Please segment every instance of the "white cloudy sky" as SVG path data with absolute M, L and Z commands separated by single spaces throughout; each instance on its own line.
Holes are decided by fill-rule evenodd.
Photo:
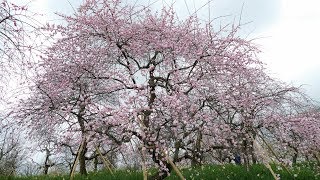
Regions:
M 268 69 L 273 76 L 290 83 L 297 85 L 303 85 L 309 95 L 320 102 L 320 71 L 320 50 L 317 45 L 320 41 L 320 0 L 212 0 L 210 3 L 210 13 L 212 17 L 216 17 L 226 15 L 231 15 L 225 21 L 232 20 L 239 17 L 243 6 L 241 22 L 248 22 L 252 22 L 244 27 L 243 33 L 249 35 L 250 38 L 258 38 L 257 42 L 263 52 L 260 56 L 263 61 L 267 63 Z M 73 10 L 70 4 L 75 8 L 81 3 L 81 0 L 32 0 L 30 7 L 35 10 L 44 14 L 43 20 L 54 20 L 59 17 L 54 16 L 54 12 L 62 12 L 72 14 Z M 188 8 L 191 12 L 207 3 L 209 0 L 175 0 L 175 9 L 179 12 L 180 16 L 188 15 Z M 205 5 L 198 14 L 203 18 L 207 18 L 209 6 Z M 154 7 L 160 7 L 161 2 L 170 4 L 173 0 L 158 0 Z M 139 0 L 142 2 L 148 3 L 150 0 Z M 137 0 L 125 0 L 129 2 L 134 2 Z M 12 0 L 21 2 L 22 0 Z

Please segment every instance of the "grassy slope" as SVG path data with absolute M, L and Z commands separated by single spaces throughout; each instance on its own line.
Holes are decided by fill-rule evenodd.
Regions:
M 219 165 L 204 166 L 195 168 L 183 169 L 182 172 L 185 178 L 188 179 L 200 180 L 203 179 L 209 180 L 214 179 L 222 180 L 226 179 L 239 180 L 251 180 L 262 179 L 269 180 L 273 179 L 272 174 L 262 165 L 257 165 L 251 166 L 249 171 L 246 171 L 246 168 L 242 166 L 231 165 L 217 166 Z M 113 180 L 138 180 L 143 179 L 142 172 L 136 171 L 124 170 L 120 170 L 115 172 L 114 176 L 107 172 L 90 173 L 88 177 L 85 177 L 77 175 L 75 178 L 77 180 L 106 180 L 104 179 Z M 303 165 L 300 165 L 290 170 L 292 175 L 285 171 L 280 168 L 273 166 L 274 171 L 278 174 L 280 174 L 281 179 L 290 180 L 294 179 L 297 180 L 307 180 L 320 179 L 320 173 L 312 169 L 312 167 Z M 54 180 L 69 179 L 69 176 L 34 176 L 32 177 L 0 177 L 0 179 L 25 180 Z M 169 177 L 167 178 L 168 180 L 179 179 L 174 173 Z
M 272 175 L 268 169 L 263 165 L 255 165 L 250 167 L 248 172 L 244 166 L 228 165 L 223 166 L 205 166 L 197 168 L 190 169 L 186 169 L 182 172 L 187 179 L 193 179 L 197 180 L 206 179 L 215 179 L 222 180 L 226 179 L 237 180 L 254 180 L 259 179 L 270 180 L 274 179 Z M 309 168 L 304 167 L 296 168 L 290 170 L 290 174 L 284 170 L 280 169 L 275 166 L 272 167 L 275 173 L 280 175 L 281 180 L 284 179 L 290 180 L 294 179 L 299 180 L 305 179 L 304 180 L 320 179 L 320 175 L 314 171 Z M 172 174 L 172 176 L 166 179 L 174 180 L 172 179 L 178 179 L 176 175 Z

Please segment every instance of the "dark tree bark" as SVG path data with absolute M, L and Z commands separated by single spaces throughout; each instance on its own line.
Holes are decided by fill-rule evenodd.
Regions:
M 49 159 L 51 155 L 50 151 L 47 147 L 45 150 L 46 151 L 46 155 L 44 167 L 44 174 L 47 175 L 50 167 L 54 166 L 56 164 L 49 161 L 51 160 Z
M 82 151 L 80 151 L 79 156 L 80 173 L 82 175 L 87 175 L 86 164 L 86 159 L 85 155 L 87 151 L 87 143 L 85 140 Z

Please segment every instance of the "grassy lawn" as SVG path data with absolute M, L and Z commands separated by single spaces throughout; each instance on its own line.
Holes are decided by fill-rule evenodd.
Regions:
M 222 180 L 226 179 L 237 180 L 255 180 L 257 179 L 272 180 L 273 178 L 272 174 L 269 171 L 264 165 L 254 165 L 249 168 L 248 172 L 244 166 L 240 166 L 228 164 L 226 165 L 207 165 L 199 167 L 189 168 L 182 169 L 182 173 L 186 179 L 202 180 L 209 180 L 214 179 Z M 305 164 L 300 164 L 290 169 L 290 174 L 279 166 L 272 165 L 272 167 L 275 172 L 281 179 L 288 180 L 307 180 L 320 179 L 320 172 L 316 168 L 316 167 Z M 104 179 L 113 180 L 138 180 L 143 179 L 142 171 L 122 170 L 117 170 L 113 176 L 108 171 L 93 172 L 89 173 L 88 177 L 77 175 L 75 177 L 76 180 L 106 180 Z M 62 176 L 57 176 L 50 175 L 46 176 L 19 177 L 0 177 L 0 179 L 17 180 L 56 180 L 69 179 L 68 175 Z M 179 179 L 174 172 L 170 177 L 166 178 L 168 180 L 172 180 Z

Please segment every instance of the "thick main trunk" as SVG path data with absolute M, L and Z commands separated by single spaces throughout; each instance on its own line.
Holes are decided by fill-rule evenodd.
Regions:
M 97 172 L 98 166 L 98 159 L 97 155 L 94 159 L 94 172 Z
M 46 149 L 46 156 L 44 166 L 44 171 L 43 171 L 45 175 L 47 175 L 50 167 L 54 166 L 54 163 L 50 162 L 49 158 L 51 155 L 50 151 L 48 151 L 50 150 L 46 148 L 45 151 Z
M 202 163 L 203 155 L 201 151 L 201 145 L 202 137 L 202 133 L 199 131 L 197 135 L 197 138 L 195 143 L 194 146 L 192 154 L 193 154 L 192 157 L 193 155 L 191 162 L 191 166 L 200 166 Z
M 298 153 L 298 149 L 296 147 L 292 146 L 293 150 L 294 150 L 294 154 L 292 158 L 292 163 L 295 165 L 297 163 Z
M 160 170 L 151 176 L 147 178 L 150 180 L 162 180 L 169 176 L 170 172 L 171 174 L 172 169 L 171 165 L 165 161 L 162 161 L 162 162 L 164 165 L 166 169 L 167 167 L 168 171 L 164 170 Z
M 169 172 L 165 171 L 158 171 L 157 173 L 149 177 L 148 178 L 148 179 L 153 180 L 163 180 L 167 177 L 169 176 Z
M 86 164 L 86 159 L 85 155 L 87 151 L 87 144 L 85 136 L 86 132 L 85 126 L 85 122 L 83 117 L 85 113 L 85 105 L 82 105 L 81 103 L 77 119 L 80 126 L 82 137 L 83 138 L 84 138 L 82 149 L 80 150 L 79 155 L 80 174 L 83 175 L 87 175 Z
M 298 154 L 296 153 L 295 152 L 292 159 L 292 163 L 295 165 L 297 162 Z
M 247 170 L 248 172 L 249 170 L 249 162 L 250 164 L 249 159 L 248 148 L 248 144 L 247 140 L 244 140 L 243 143 L 243 147 L 244 145 L 243 150 L 243 156 L 244 164 Z
M 154 147 L 152 151 L 148 151 L 152 156 L 153 161 L 160 167 L 158 171 L 154 174 L 152 176 L 148 177 L 148 179 L 153 180 L 162 180 L 169 176 L 170 172 L 172 171 L 172 167 L 167 161 L 166 155 L 160 150 L 156 148 L 155 149 L 155 144 Z
M 45 165 L 44 168 L 44 175 L 47 175 L 48 174 L 49 166 Z
M 249 146 L 250 153 L 252 160 L 252 164 L 256 164 L 257 163 L 257 159 L 253 146 L 254 141 L 253 143 L 254 140 L 251 140 L 250 143 L 250 148 Z
M 83 175 L 87 175 L 86 164 L 85 156 L 87 149 L 87 142 L 84 142 L 82 151 L 79 153 L 79 163 L 80 167 L 79 171 L 80 169 L 80 174 Z

